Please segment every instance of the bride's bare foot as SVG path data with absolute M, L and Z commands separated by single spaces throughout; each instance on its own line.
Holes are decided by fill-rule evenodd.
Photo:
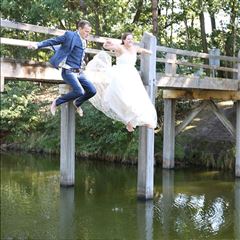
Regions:
M 131 123 L 130 122 L 126 125 L 126 128 L 129 132 L 133 132 L 134 130 L 134 129 Z

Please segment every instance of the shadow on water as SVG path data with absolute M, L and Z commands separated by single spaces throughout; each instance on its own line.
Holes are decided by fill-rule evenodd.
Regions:
M 59 159 L 46 156 L 37 156 L 22 154 L 1 155 L 1 239 L 58 239 L 62 240 L 73 239 L 87 240 L 92 239 L 156 240 L 161 239 L 167 240 L 178 239 L 240 239 L 240 179 L 234 179 L 231 174 L 224 174 L 217 171 L 187 170 L 163 170 L 159 168 L 155 168 L 154 200 L 144 202 L 137 200 L 136 193 L 137 167 L 106 164 L 92 161 L 76 162 L 76 182 L 75 187 L 65 188 L 59 186 Z

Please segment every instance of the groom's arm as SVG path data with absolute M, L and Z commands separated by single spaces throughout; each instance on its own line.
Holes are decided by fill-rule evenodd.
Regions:
M 64 35 L 52 38 L 36 43 L 32 43 L 28 45 L 28 48 L 31 49 L 37 49 L 50 46 L 59 45 L 65 42 L 67 38 L 67 33 L 66 31 Z

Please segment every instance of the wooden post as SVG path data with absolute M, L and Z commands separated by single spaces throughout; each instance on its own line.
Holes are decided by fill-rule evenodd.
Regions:
M 144 127 L 139 127 L 139 140 L 138 163 L 138 169 L 137 190 L 137 194 L 138 198 L 145 199 L 145 200 L 153 198 L 154 176 L 154 130 Z M 156 39 L 154 35 L 145 32 L 142 41 L 144 45 L 144 48 L 148 49 L 152 51 L 152 55 L 142 55 L 141 62 L 141 74 L 144 84 L 151 99 L 154 105 L 155 100 L 156 76 Z
M 174 164 L 175 148 L 175 100 L 173 99 L 164 99 L 164 126 L 163 147 L 163 168 L 174 168 L 175 162 Z M 176 72 L 176 65 L 174 61 L 176 61 L 176 54 L 173 54 L 167 53 L 166 57 L 166 61 L 167 60 L 173 61 L 174 62 L 172 63 L 166 63 L 165 66 L 165 73 L 167 74 L 174 75 Z
M 4 77 L 1 72 L 0 79 L 0 92 L 4 92 Z
M 60 185 L 68 187 L 69 186 L 73 186 L 75 182 L 75 108 L 72 103 L 73 102 L 67 102 L 69 103 L 62 104 L 61 107 L 61 139 L 60 162 Z M 60 89 L 60 93 L 63 94 L 69 91 L 69 86 L 65 84 L 61 84 L 59 88 Z
M 237 100 L 236 103 L 236 158 L 235 169 L 235 173 L 236 177 L 240 177 L 240 100 Z M 240 62 L 238 62 L 238 81 L 240 81 Z M 240 60 L 240 52 L 239 50 L 238 57 Z
M 210 49 L 209 52 L 210 56 L 209 57 L 209 65 L 215 67 L 219 67 L 220 65 L 220 59 L 217 57 L 220 56 L 220 49 L 214 48 L 212 49 Z M 214 78 L 215 76 L 216 78 L 216 74 L 214 69 L 212 69 L 210 73 L 210 76 Z

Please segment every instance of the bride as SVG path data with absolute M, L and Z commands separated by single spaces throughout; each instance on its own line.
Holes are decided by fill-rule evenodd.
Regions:
M 87 65 L 85 72 L 89 80 L 93 82 L 97 90 L 97 94 L 89 100 L 95 107 L 111 118 L 124 123 L 128 131 L 132 132 L 136 126 L 145 126 L 154 129 L 157 124 L 157 116 L 156 111 L 146 91 L 135 65 L 137 58 L 137 53 L 152 54 L 149 50 L 135 46 L 133 40 L 133 33 L 124 33 L 122 36 L 122 44 L 117 44 L 109 40 L 104 43 L 103 47 L 114 52 L 116 57 L 116 65 L 111 65 L 111 57 L 104 51 L 99 52 Z

